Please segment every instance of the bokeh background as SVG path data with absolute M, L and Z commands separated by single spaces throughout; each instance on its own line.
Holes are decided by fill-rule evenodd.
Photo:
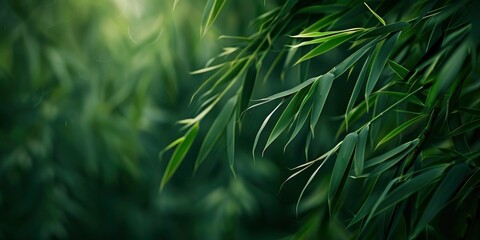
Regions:
M 160 151 L 183 133 L 177 121 L 194 115 L 197 103 L 189 99 L 206 76 L 189 74 L 194 70 L 204 67 L 208 60 L 228 46 L 228 40 L 219 40 L 219 35 L 245 35 L 251 32 L 250 23 L 256 16 L 277 5 L 275 1 L 229 1 L 216 23 L 203 38 L 199 32 L 205 0 L 176 1 L 172 0 L 88 0 L 74 1 L 52 0 L 0 0 L 0 239 L 93 239 L 276 239 L 285 237 L 316 222 L 305 223 L 295 211 L 296 200 L 308 174 L 288 184 L 279 192 L 280 184 L 292 173 L 287 168 L 296 165 L 286 159 L 295 159 L 296 163 L 305 161 L 302 144 L 293 145 L 284 154 L 282 145 L 270 147 L 268 157 L 253 162 L 251 153 L 252 141 L 263 119 L 262 110 L 246 115 L 247 129 L 238 137 L 235 164 L 236 178 L 230 172 L 224 145 L 216 147 L 203 166 L 193 175 L 193 164 L 200 142 L 196 142 L 183 164 L 163 191 L 159 191 L 159 184 L 168 159 L 159 158 Z M 274 92 L 282 86 L 278 81 L 264 83 L 262 88 Z M 314 206 L 322 196 L 311 196 L 304 206 Z M 206 118 L 202 123 L 209 126 L 214 118 Z M 339 229 L 335 236 L 341 238 Z

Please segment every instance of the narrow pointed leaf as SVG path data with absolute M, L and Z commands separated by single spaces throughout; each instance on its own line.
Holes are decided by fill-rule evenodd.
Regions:
M 252 155 L 255 162 L 255 150 L 258 143 L 259 138 L 265 127 L 271 117 L 275 112 L 283 103 L 283 102 L 284 101 L 280 102 L 264 120 L 261 126 L 256 135 L 253 145 L 252 150 Z
M 366 75 L 368 70 L 368 68 L 370 61 L 370 57 L 372 56 L 368 56 L 368 57 L 364 63 L 362 68 L 359 74 L 357 81 L 351 94 L 350 97 L 347 107 L 345 115 L 345 121 L 346 127 L 348 130 L 348 115 L 352 109 L 364 84 Z
M 287 106 L 274 127 L 268 139 L 263 151 L 265 151 L 268 147 L 290 124 L 292 122 L 295 115 L 301 103 L 301 102 L 305 96 L 305 89 L 301 89 L 303 90 L 295 94 L 295 95 Z
M 198 132 L 199 124 L 195 123 L 185 135 L 183 141 L 179 142 L 177 147 L 174 152 L 166 168 L 161 181 L 160 187 L 161 191 L 170 179 L 176 171 L 184 159 L 192 144 Z
M 447 203 L 468 175 L 469 171 L 469 167 L 465 164 L 459 164 L 454 166 L 448 171 L 446 175 L 438 186 L 430 199 L 429 203 L 426 206 L 426 208 L 421 215 L 417 223 L 413 232 L 413 236 L 418 235 L 427 225 L 441 210 Z
M 367 161 L 365 163 L 365 168 L 373 166 L 381 163 L 385 161 L 402 152 L 408 148 L 413 145 L 417 145 L 419 141 L 420 140 L 416 139 L 415 140 L 407 142 L 383 154 Z
M 449 58 L 447 62 L 445 63 L 438 76 L 438 79 L 436 80 L 431 88 L 427 97 L 426 104 L 428 108 L 432 107 L 439 96 L 443 97 L 443 95 L 447 89 L 452 83 L 457 76 L 463 65 L 463 63 L 467 55 L 467 49 L 468 51 L 467 45 L 469 45 L 465 43 L 458 47 L 455 51 Z
M 430 185 L 434 184 L 443 175 L 445 171 L 448 167 L 448 164 L 442 164 L 423 171 L 417 175 L 410 179 L 405 181 L 400 185 L 393 190 L 384 198 L 379 200 L 379 204 L 377 209 L 372 212 L 372 217 L 373 216 L 382 212 L 407 198 L 411 195 Z
M 347 135 L 344 140 L 340 148 L 333 170 L 330 183 L 328 196 L 328 200 L 330 211 L 333 209 L 334 200 L 335 200 L 342 190 L 348 174 L 351 164 L 351 160 L 357 143 L 358 135 L 356 132 L 354 132 Z
M 319 83 L 317 85 L 317 89 L 315 90 L 311 116 L 310 121 L 310 128 L 313 133 L 316 123 L 317 123 L 322 111 L 327 99 L 329 93 L 332 86 L 333 81 L 335 78 L 334 74 L 328 73 L 324 75 L 323 75 L 318 79 Z
M 347 35 L 342 35 L 337 38 L 331 39 L 323 43 L 316 47 L 301 58 L 294 64 L 296 64 L 320 55 L 331 50 L 332 49 L 342 44 L 352 38 L 355 35 L 349 34 Z
M 390 140 L 399 134 L 412 125 L 424 119 L 425 117 L 425 115 L 420 115 L 411 119 L 392 130 L 384 137 L 380 140 L 376 147 L 377 148 L 383 144 Z
M 387 63 L 398 77 L 400 77 L 403 81 L 408 74 L 409 72 L 410 71 L 401 65 L 389 59 L 388 59 Z
M 464 134 L 473 130 L 480 128 L 480 119 L 477 119 L 470 122 L 464 124 L 455 129 L 448 134 L 448 137 L 458 136 L 459 135 Z
M 366 126 L 366 127 L 361 130 L 358 137 L 358 141 L 357 146 L 355 151 L 354 164 L 355 176 L 359 176 L 362 174 L 364 166 L 365 154 L 365 150 L 368 136 L 369 132 L 369 125 Z
M 373 90 L 382 72 L 387 61 L 388 57 L 392 51 L 395 44 L 400 34 L 400 31 L 392 36 L 387 40 L 385 42 L 381 47 L 377 55 L 373 61 L 373 62 L 368 78 L 365 91 L 365 99 L 368 99 L 369 96 Z
M 234 108 L 235 108 L 236 98 L 234 97 L 229 100 L 225 105 L 213 123 L 206 135 L 200 148 L 198 156 L 195 165 L 195 170 L 198 168 L 210 152 L 219 138 L 226 128 L 227 125 L 231 118 Z
M 375 46 L 375 44 L 379 41 L 378 39 L 372 41 L 368 43 L 362 47 L 345 59 L 330 71 L 333 74 L 338 77 L 342 75 L 343 73 L 349 69 L 366 53 Z
M 202 23 L 202 28 L 203 28 L 202 32 L 202 36 L 205 35 L 208 30 L 214 22 L 218 16 L 221 10 L 224 6 L 227 0 L 209 0 L 206 5 L 204 12 Z
M 386 23 L 384 19 L 380 17 L 377 13 L 370 8 L 366 2 L 364 2 L 364 4 L 368 9 L 382 24 L 382 25 L 386 26 Z
M 230 169 L 231 171 L 235 178 L 236 176 L 234 168 L 235 148 L 235 130 L 236 132 L 235 123 L 235 115 L 232 114 L 231 118 L 227 126 L 226 136 L 227 150 L 227 154 L 229 162 Z

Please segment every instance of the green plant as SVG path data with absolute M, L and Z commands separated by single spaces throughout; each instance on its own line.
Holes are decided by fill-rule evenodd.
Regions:
M 286 0 L 253 20 L 255 32 L 248 36 L 225 36 L 234 43 L 205 67 L 192 73 L 209 75 L 191 99 L 200 102 L 199 113 L 193 118 L 180 121 L 188 131 L 185 136 L 172 143 L 167 149 L 176 148 L 161 181 L 162 189 L 180 165 L 195 140 L 197 129 L 208 128 L 195 163 L 195 171 L 199 168 L 220 139 L 225 138 L 227 154 L 231 170 L 235 174 L 235 141 L 238 135 L 247 130 L 243 116 L 266 104 L 276 102 L 276 106 L 264 120 L 257 133 L 252 146 L 254 158 L 259 144 L 265 142 L 262 153 L 278 139 L 287 140 L 284 149 L 292 142 L 302 140 L 306 157 L 310 159 L 312 149 L 316 149 L 315 157 L 302 164 L 298 159 L 292 160 L 296 166 L 289 180 L 302 174 L 311 173 L 299 196 L 299 204 L 308 186 L 326 182 L 327 192 L 317 189 L 309 193 L 308 207 L 297 206 L 300 214 L 304 214 L 306 223 L 294 237 L 301 239 L 324 234 L 321 225 L 331 223 L 348 237 L 405 239 L 435 236 L 446 239 L 457 238 L 475 239 L 480 234 L 477 227 L 480 222 L 479 195 L 480 123 L 479 98 L 480 90 L 478 61 L 480 30 L 480 20 L 475 11 L 480 9 L 478 1 L 401 1 L 395 2 L 329 1 L 325 2 Z M 209 0 L 205 10 L 202 34 L 212 25 L 227 1 Z M 271 82 L 270 86 L 281 85 L 291 87 L 264 98 L 272 89 L 262 89 L 262 82 Z M 201 124 L 205 117 L 215 108 L 221 108 L 210 127 Z M 293 151 L 302 152 L 296 144 Z M 252 101 L 253 97 L 258 95 L 260 99 Z M 330 128 L 337 128 L 336 135 Z

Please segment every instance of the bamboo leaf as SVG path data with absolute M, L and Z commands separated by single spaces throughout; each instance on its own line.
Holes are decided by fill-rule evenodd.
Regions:
M 386 26 L 386 24 L 385 20 L 380 17 L 377 13 L 370 8 L 366 2 L 364 2 L 364 4 L 368 9 L 382 24 L 382 25 Z
M 382 212 L 396 204 L 402 201 L 411 195 L 430 185 L 434 184 L 444 173 L 447 168 L 448 168 L 449 164 L 440 164 L 442 165 L 437 165 L 428 169 L 424 170 L 417 175 L 405 181 L 400 185 L 390 192 L 385 198 L 379 199 L 378 206 L 375 210 L 370 213 L 372 217 Z
M 427 97 L 426 104 L 429 109 L 433 106 L 435 101 L 438 101 L 438 96 L 442 96 L 446 91 L 448 86 L 450 86 L 456 77 L 462 66 L 467 54 L 467 44 L 463 43 L 460 47 L 458 47 L 444 65 L 438 76 L 440 77 L 436 80 L 431 88 Z
M 233 111 L 235 107 L 236 99 L 234 96 L 233 98 L 229 99 L 213 123 L 206 135 L 200 148 L 198 156 L 195 165 L 194 170 L 196 171 L 201 164 L 210 152 L 218 140 L 220 136 L 226 128 L 227 125 L 231 118 Z
M 301 83 L 294 87 L 276 94 L 272 95 L 268 97 L 256 100 L 254 101 L 262 101 L 266 103 L 266 102 L 275 100 L 281 98 L 287 97 L 298 92 L 299 91 L 308 86 L 318 79 L 320 77 L 313 77 L 315 78 L 311 78 L 306 81 Z
M 345 114 L 345 119 L 346 129 L 348 129 L 348 115 L 352 109 L 354 105 L 363 86 L 368 69 L 369 64 L 370 62 L 371 56 L 368 56 L 365 62 L 364 63 L 362 68 L 359 74 L 357 81 L 351 94 L 350 97 Z
M 297 121 L 296 125 L 292 133 L 290 138 L 285 146 L 285 150 L 288 145 L 297 135 L 298 134 L 308 118 L 312 108 L 312 97 L 314 94 L 316 89 L 319 82 L 317 80 L 316 82 L 312 84 L 308 92 L 304 98 L 294 119 L 295 120 Z
M 234 177 L 236 178 L 236 176 L 234 168 L 235 148 L 235 133 L 236 129 L 235 124 L 235 116 L 232 114 L 231 118 L 228 124 L 226 133 L 227 153 L 230 169 Z
M 328 73 L 324 75 L 323 75 L 318 79 L 319 83 L 318 85 L 317 83 L 317 88 L 315 91 L 314 95 L 314 99 L 310 121 L 310 128 L 313 134 L 316 123 L 317 123 L 322 111 L 325 104 L 332 85 L 333 81 L 335 78 L 334 74 Z
M 364 167 L 365 153 L 366 144 L 368 136 L 369 130 L 369 125 L 366 126 L 366 127 L 361 130 L 358 137 L 358 141 L 357 146 L 355 151 L 354 164 L 355 175 L 359 177 L 362 173 Z
M 283 103 L 283 102 L 284 101 L 280 102 L 264 120 L 259 130 L 256 135 L 252 149 L 252 153 L 254 161 L 255 161 L 255 150 L 258 143 L 259 138 L 269 120 L 274 113 Z
M 349 69 L 366 53 L 379 41 L 378 39 L 370 42 L 359 49 L 351 55 L 345 59 L 339 64 L 331 70 L 329 71 L 333 74 L 338 77 L 342 75 L 345 71 Z
M 182 141 L 178 140 L 168 146 L 172 148 L 172 144 L 178 144 L 178 145 L 173 154 L 166 168 L 162 178 L 160 186 L 160 190 L 162 190 L 166 184 L 170 179 L 176 171 L 184 159 L 192 144 L 197 134 L 199 128 L 199 124 L 195 123 L 185 135 Z
M 445 176 L 442 181 L 436 189 L 422 214 L 421 214 L 413 232 L 413 236 L 418 235 L 427 225 L 440 211 L 447 203 L 468 175 L 469 171 L 469 167 L 465 164 L 457 164 L 450 169 Z
M 402 124 L 391 131 L 384 137 L 380 140 L 376 147 L 377 148 L 383 144 L 390 140 L 402 132 L 407 128 L 425 118 L 425 115 L 419 115 Z
M 227 0 L 209 0 L 206 5 L 203 16 L 202 25 L 203 30 L 202 31 L 202 35 L 203 37 L 214 22 L 218 16 L 221 10 L 224 6 Z
M 460 126 L 452 131 L 448 134 L 448 137 L 458 136 L 459 135 L 464 134 L 473 130 L 479 129 L 480 127 L 480 119 L 476 119 L 476 120 L 471 121 Z
M 347 135 L 344 140 L 340 148 L 334 167 L 331 178 L 328 196 L 328 200 L 330 213 L 334 207 L 335 200 L 342 190 L 345 182 L 347 178 L 349 170 L 351 166 L 351 161 L 355 147 L 357 143 L 358 137 L 358 133 L 354 132 Z
M 385 42 L 381 47 L 377 55 L 373 61 L 372 65 L 367 81 L 365 92 L 365 99 L 367 99 L 373 90 L 383 70 L 389 55 L 392 51 L 395 44 L 400 34 L 400 31 L 392 36 L 387 40 Z M 368 106 L 368 101 L 367 104 Z
M 301 103 L 305 96 L 305 91 L 303 91 L 304 89 L 301 90 L 301 91 L 297 92 L 285 109 L 281 116 L 280 116 L 269 137 L 263 151 L 264 152 L 268 147 L 288 126 L 293 120 L 294 117 Z
M 386 26 L 381 26 L 368 31 L 367 31 L 359 36 L 358 39 L 365 39 L 385 35 L 390 33 L 399 31 L 403 29 L 408 26 L 409 26 L 409 24 L 405 22 L 395 22 L 397 23 L 390 24 Z
M 403 144 L 381 155 L 369 160 L 366 162 L 364 167 L 366 168 L 371 167 L 375 165 L 379 164 L 385 161 L 402 152 L 411 146 L 415 146 L 418 144 L 419 140 L 417 139 L 410 141 Z
M 306 54 L 295 63 L 295 65 L 299 63 L 312 58 L 320 55 L 331 50 L 332 49 L 342 44 L 352 38 L 355 35 L 347 34 L 346 35 L 342 35 L 337 38 L 333 38 L 325 42 L 324 42 Z
M 389 59 L 388 60 L 387 62 L 390 67 L 391 67 L 395 74 L 401 78 L 403 81 L 408 74 L 409 72 L 410 71 L 401 65 Z
M 247 73 L 243 82 L 243 84 L 240 95 L 239 108 L 239 113 L 243 113 L 248 107 L 253 91 L 256 80 L 257 74 L 257 72 L 254 67 L 250 67 Z

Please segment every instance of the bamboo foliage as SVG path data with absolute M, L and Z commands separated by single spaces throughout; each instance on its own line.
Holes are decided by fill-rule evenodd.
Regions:
M 384 238 L 424 238 L 433 228 L 439 235 L 447 232 L 441 229 L 443 214 L 449 214 L 452 206 L 464 206 L 451 220 L 462 223 L 462 228 L 452 230 L 442 236 L 471 239 L 479 234 L 473 227 L 479 223 L 477 198 L 480 181 L 478 177 L 480 153 L 479 131 L 480 121 L 480 93 L 478 60 L 480 21 L 474 9 L 479 4 L 471 1 L 419 1 L 379 2 L 343 1 L 333 4 L 325 4 L 314 1 L 288 0 L 252 21 L 256 32 L 247 37 L 231 37 L 237 41 L 202 69 L 192 72 L 196 74 L 208 74 L 209 78 L 199 88 L 192 99 L 203 103 L 199 115 L 179 122 L 189 128 L 185 139 L 214 108 L 222 108 L 212 126 L 201 126 L 209 128 L 195 168 L 199 167 L 221 134 L 227 134 L 229 139 L 227 147 L 232 170 L 236 135 L 240 134 L 245 112 L 255 114 L 255 107 L 271 103 L 277 104 L 263 121 L 253 144 L 254 156 L 262 134 L 268 136 L 264 144 L 263 152 L 283 135 L 289 139 L 287 145 L 295 139 L 309 142 L 309 138 L 315 138 L 323 119 L 331 117 L 332 108 L 342 108 L 343 115 L 333 147 L 320 156 L 295 167 L 289 180 L 301 174 L 311 173 L 300 195 L 317 179 L 327 178 L 319 173 L 329 173 L 328 193 L 326 197 L 328 216 L 343 223 L 349 235 L 361 239 Z M 290 88 L 256 100 L 251 99 L 261 87 L 260 80 L 278 82 L 277 76 L 269 74 L 280 67 L 279 77 L 293 75 L 288 73 L 292 68 L 301 69 L 298 77 L 286 77 L 284 81 L 298 84 Z M 345 52 L 345 56 L 323 73 L 312 77 L 306 77 L 316 71 L 308 70 L 336 51 Z M 226 1 L 208 1 L 202 31 L 206 31 L 213 23 Z M 329 100 L 339 94 L 345 94 L 348 104 L 341 106 L 329 105 Z M 348 79 L 349 88 L 344 89 L 335 86 Z M 307 229 L 302 229 L 298 236 L 310 236 Z M 308 211 L 321 211 L 314 207 Z M 305 144 L 307 150 L 313 146 Z

